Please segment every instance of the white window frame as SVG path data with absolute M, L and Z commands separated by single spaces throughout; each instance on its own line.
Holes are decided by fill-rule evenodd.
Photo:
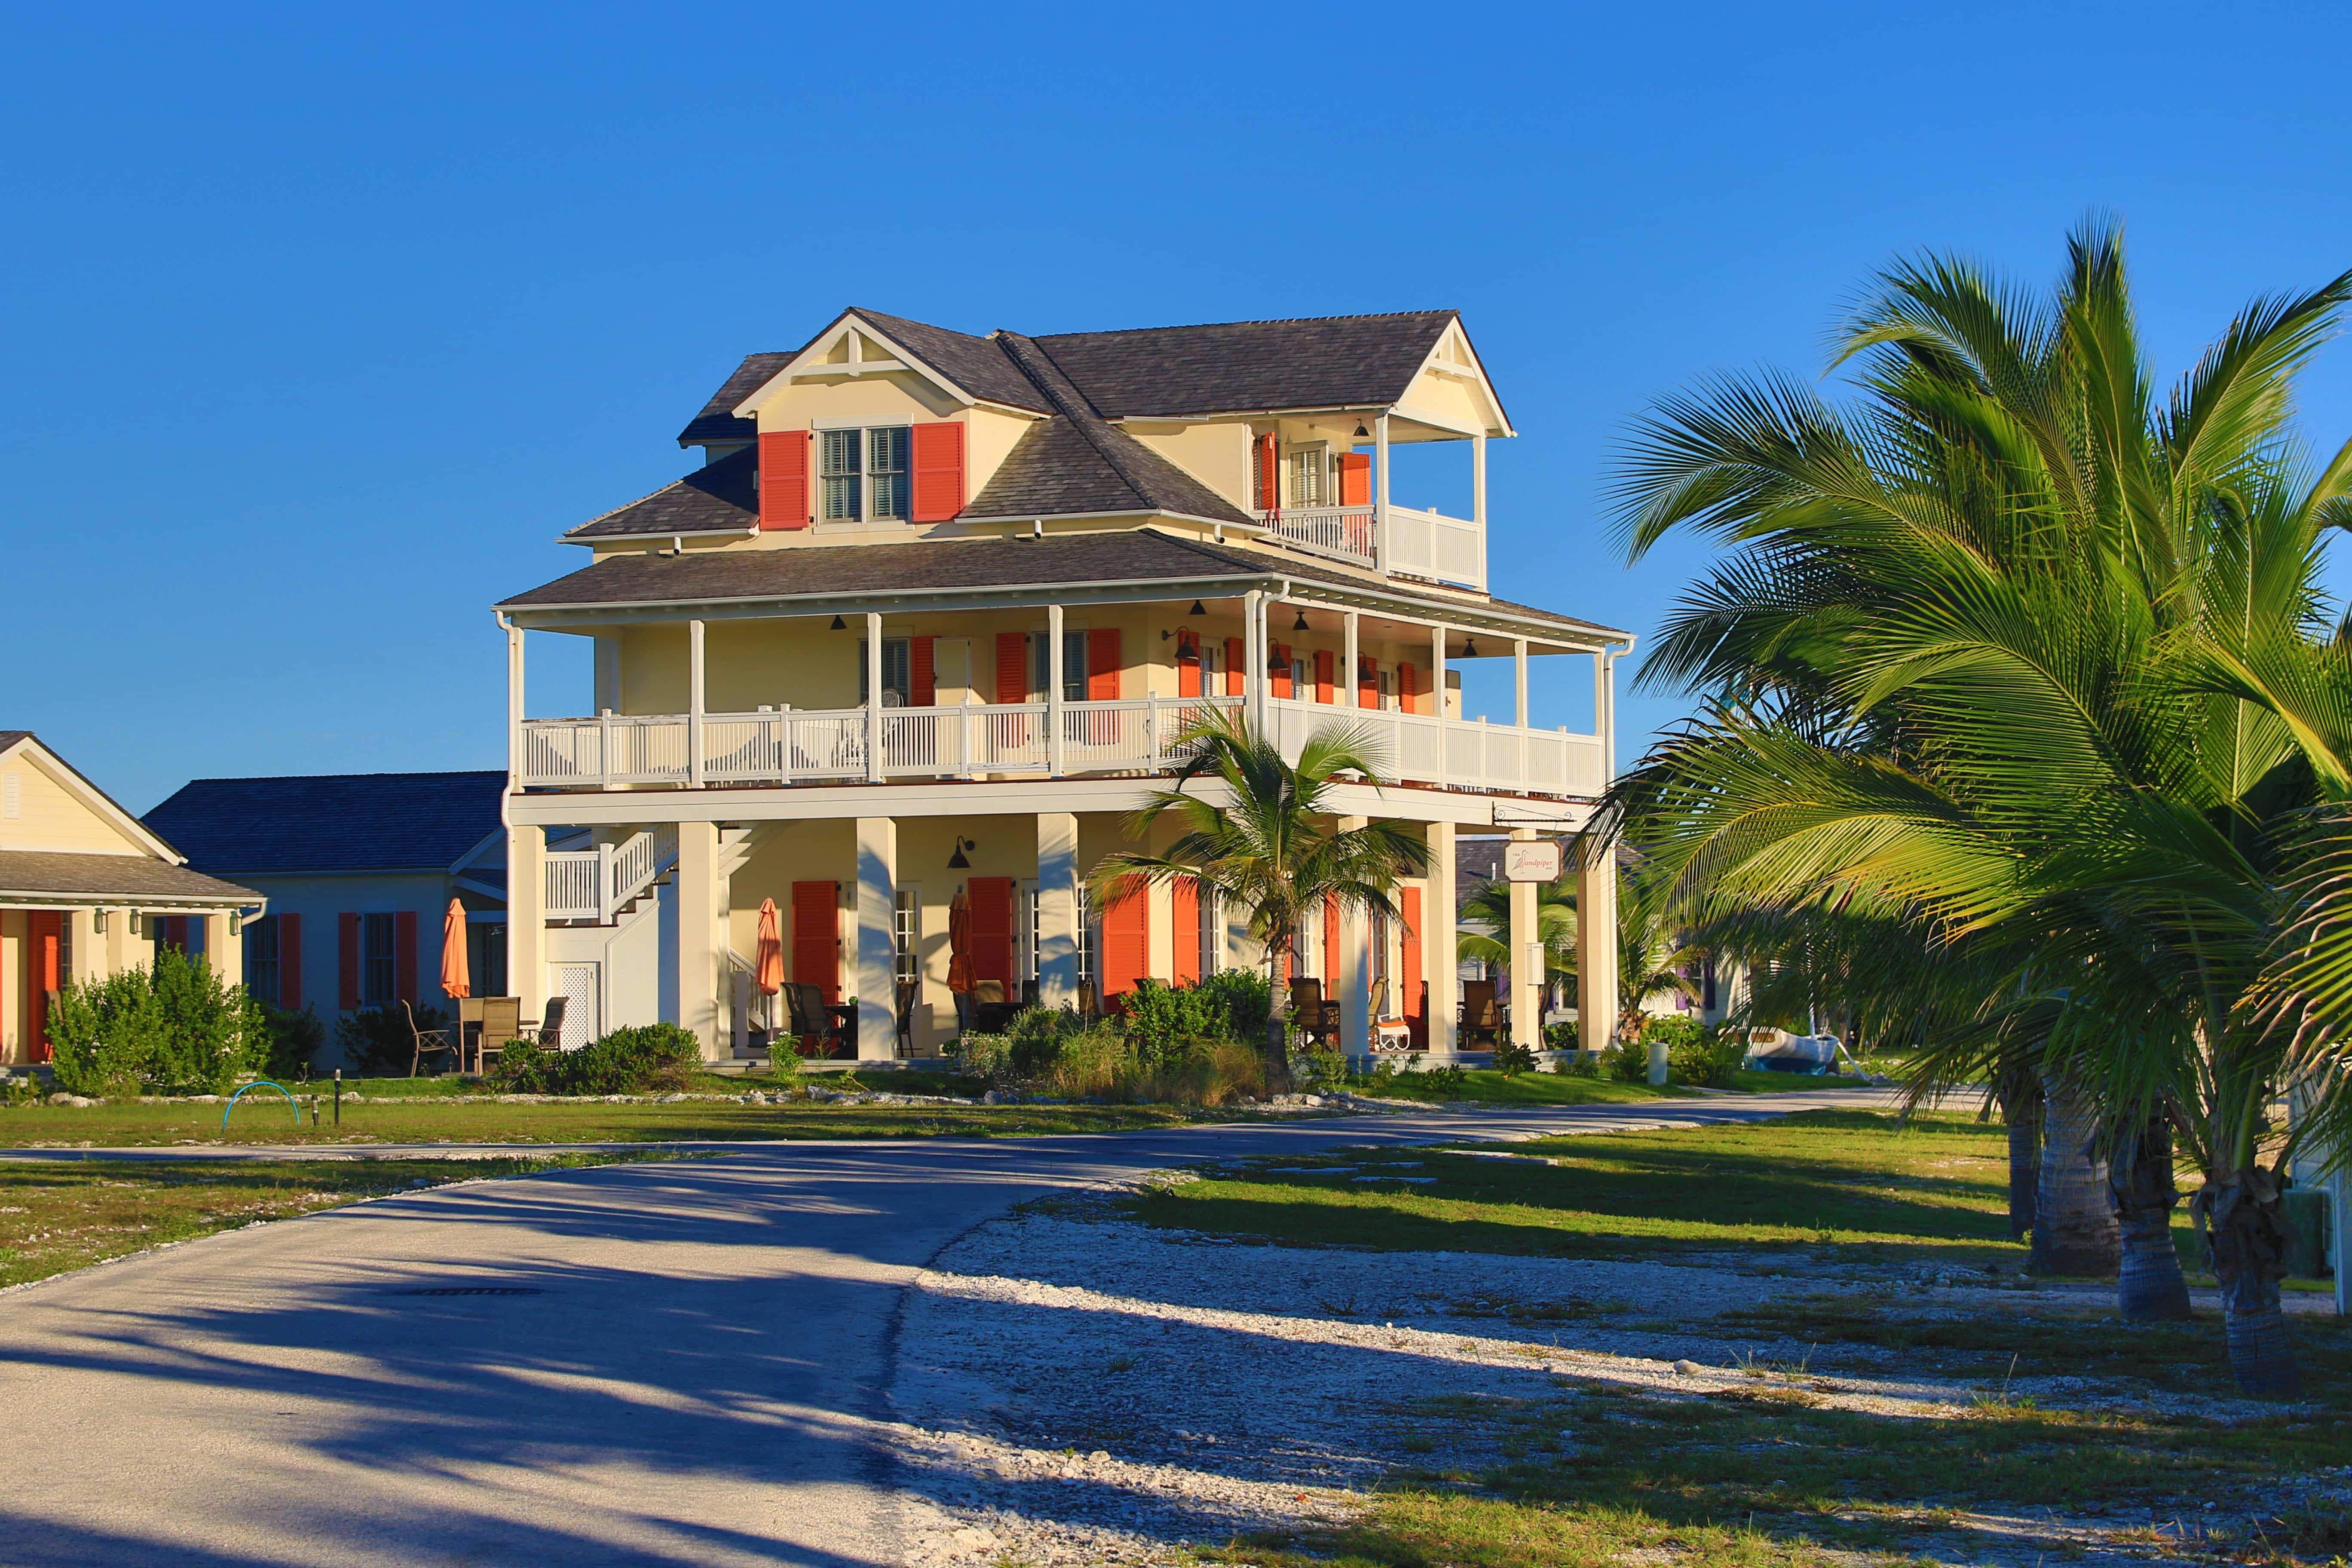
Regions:
M 1294 444 L 1285 451 L 1282 481 L 1290 507 L 1297 509 L 1322 509 L 1333 505 L 1328 442 Z M 1306 481 L 1311 477 L 1313 495 L 1309 497 Z
M 883 707 L 904 707 L 911 703 L 911 637 L 885 637 L 882 640 L 883 666 Z M 857 705 L 863 708 L 868 700 L 868 641 L 861 637 L 857 643 Z
M 911 426 L 903 424 L 835 424 L 821 422 L 814 426 L 817 437 L 816 515 L 819 525 L 836 529 L 907 526 L 911 521 Z M 900 461 L 896 468 L 877 468 L 877 433 L 893 436 Z M 896 511 L 882 510 L 877 501 L 877 479 L 889 481 L 885 488 L 895 493 Z M 847 487 L 855 503 L 836 511 L 835 485 Z M 843 447 L 848 447 L 845 463 L 841 458 Z
M 389 1007 L 398 1001 L 398 945 L 397 917 L 394 911 L 377 910 L 361 913 L 359 999 L 361 1008 Z M 373 984 L 378 962 L 383 963 L 385 982 L 379 994 Z M 384 938 L 381 960 L 374 950 L 373 935 L 380 931 Z
M 901 884 L 895 889 L 892 919 L 894 982 L 921 981 L 922 912 L 919 884 Z

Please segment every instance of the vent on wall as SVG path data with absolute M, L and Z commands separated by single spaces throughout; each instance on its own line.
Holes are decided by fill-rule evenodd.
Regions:
M 21 815 L 20 774 L 14 771 L 0 773 L 0 818 L 17 820 Z

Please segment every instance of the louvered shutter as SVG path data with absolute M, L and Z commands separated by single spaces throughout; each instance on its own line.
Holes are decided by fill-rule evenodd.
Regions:
M 1087 635 L 1087 674 L 1086 689 L 1088 700 L 1115 700 L 1120 697 L 1121 657 L 1121 632 L 1117 628 L 1091 629 Z
M 1102 994 L 1105 998 L 1133 989 L 1138 981 L 1149 975 L 1149 897 L 1141 878 L 1126 878 L 1118 884 L 1102 910 Z
M 1291 665 L 1291 650 L 1286 645 L 1276 643 L 1271 645 L 1269 652 L 1269 672 L 1272 687 L 1272 694 L 1276 699 L 1292 699 L 1294 684 Z
M 934 637 L 914 637 L 909 641 L 909 705 L 918 708 L 928 708 L 936 705 L 936 672 L 934 656 Z
M 1315 701 L 1328 706 L 1335 700 L 1335 658 L 1330 649 L 1317 650 L 1314 656 L 1314 675 L 1316 686 Z
M 758 442 L 760 526 L 764 531 L 805 529 L 810 520 L 809 482 L 810 431 L 761 432 Z
M 52 1061 L 54 1054 L 47 1028 L 49 994 L 62 989 L 64 978 L 62 957 L 64 912 L 56 910 L 34 910 L 27 913 L 26 929 L 31 949 L 29 971 L 32 994 L 27 998 L 29 1058 L 34 1064 Z
M 1245 694 L 1246 665 L 1244 639 L 1237 637 L 1225 638 L 1226 660 L 1226 696 L 1241 696 Z
M 361 917 L 358 913 L 346 912 L 338 914 L 338 962 L 339 1007 L 343 1011 L 355 1011 L 360 1005 L 361 984 Z
M 995 700 L 999 704 L 1021 704 L 1028 699 L 1028 639 L 1026 634 L 1016 632 L 1002 632 L 996 635 Z
M 1187 877 L 1176 879 L 1171 885 L 1171 935 L 1172 979 L 1178 984 L 1197 984 L 1202 977 L 1202 957 L 1201 932 L 1201 889 L 1197 879 Z
M 1264 511 L 1278 510 L 1281 505 L 1278 437 L 1269 434 L 1259 437 L 1256 471 L 1256 493 L 1257 510 Z
M 1400 983 L 1395 990 L 1402 1000 L 1402 1012 L 1415 1048 L 1427 1049 L 1427 985 L 1423 972 L 1423 953 L 1421 935 L 1423 889 L 1408 885 L 1401 892 L 1402 922 Z
M 287 1011 L 299 1011 L 303 1005 L 302 964 L 302 924 L 299 913 L 285 913 L 274 917 L 278 933 L 279 973 L 279 1006 Z
M 913 426 L 911 433 L 911 471 L 912 489 L 910 521 L 919 523 L 945 521 L 952 519 L 963 509 L 965 486 L 965 426 L 958 421 Z
M 396 999 L 413 1005 L 416 1002 L 418 975 L 417 916 L 414 910 L 401 910 L 394 913 L 394 963 Z
M 1179 697 L 1192 698 L 1202 697 L 1201 649 L 1198 636 L 1190 630 L 1181 630 L 1177 633 L 1175 659 Z
M 1401 662 L 1397 668 L 1397 684 L 1400 710 L 1407 713 L 1417 712 L 1415 702 L 1418 695 L 1416 666 Z
M 1370 476 L 1371 458 L 1370 454 L 1343 453 L 1339 455 L 1339 504 L 1344 507 L 1362 507 L 1370 505 Z
M 1365 709 L 1376 709 L 1379 705 L 1378 669 L 1377 661 L 1371 658 L 1359 656 L 1357 706 Z
M 830 880 L 795 881 L 792 887 L 793 982 L 817 985 L 827 1005 L 839 1003 L 839 950 L 838 883 Z
M 1007 985 L 1007 1000 L 1013 1000 L 1012 986 L 1014 952 L 1013 879 L 1002 877 L 974 877 L 968 880 L 971 973 L 975 980 L 995 980 Z

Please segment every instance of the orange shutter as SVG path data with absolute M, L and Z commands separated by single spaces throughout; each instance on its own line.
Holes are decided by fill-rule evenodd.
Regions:
M 840 1002 L 838 883 L 829 880 L 794 882 L 792 888 L 793 974 L 794 983 L 817 984 L 827 1005 Z
M 1342 507 L 1362 507 L 1370 505 L 1370 476 L 1371 458 L 1370 454 L 1343 453 L 1339 456 L 1339 502 Z
M 1401 890 L 1402 925 L 1400 982 L 1395 990 L 1402 1000 L 1401 1016 L 1404 1017 L 1414 1047 L 1427 1048 L 1427 986 L 1423 976 L 1421 933 L 1423 889 L 1408 886 Z
M 1275 698 L 1287 700 L 1293 696 L 1293 682 L 1291 666 L 1291 651 L 1286 645 L 1276 643 L 1271 645 L 1269 652 L 1269 672 L 1272 687 L 1272 694 Z
M 1417 670 L 1412 664 L 1401 662 L 1397 668 L 1397 687 L 1400 710 L 1408 713 L 1416 712 L 1415 702 L 1418 694 L 1416 689 Z
M 919 523 L 945 521 L 956 517 L 964 505 L 965 472 L 964 425 L 957 421 L 913 426 L 911 432 L 911 496 L 910 521 Z
M 1324 981 L 1327 997 L 1336 997 L 1331 988 L 1340 978 L 1342 972 L 1340 962 L 1340 926 L 1339 907 L 1336 898 L 1326 895 L 1322 914 L 1323 940 L 1322 977 Z
M 1028 640 L 1025 634 L 1019 632 L 1002 632 L 996 635 L 996 664 L 995 701 L 1000 704 L 1019 704 L 1026 701 L 1028 693 Z
M 30 947 L 28 1022 L 29 1060 L 42 1064 L 53 1060 L 53 1047 L 47 1031 L 49 994 L 63 989 L 62 944 L 65 913 L 58 910 L 35 910 L 27 912 L 26 926 Z
M 1241 696 L 1245 694 L 1246 665 L 1244 639 L 1237 637 L 1225 638 L 1226 660 L 1226 696 Z
M 1121 636 L 1118 628 L 1092 629 L 1087 634 L 1087 693 L 1088 700 L 1115 700 L 1120 697 Z
M 358 913 L 340 913 L 338 920 L 339 1007 L 344 1011 L 353 1011 L 359 1007 L 361 992 L 360 960 L 361 918 Z
M 1177 879 L 1171 885 L 1172 979 L 1178 984 L 1197 984 L 1202 977 L 1201 902 L 1198 880 L 1188 877 Z
M 285 1010 L 299 1011 L 303 1005 L 301 915 L 290 912 L 271 917 L 276 921 L 278 937 L 279 972 L 278 1005 Z
M 1377 661 L 1368 657 L 1359 657 L 1357 707 L 1372 710 L 1379 706 L 1379 696 L 1377 676 L 1378 671 Z
M 1201 653 L 1197 634 L 1187 629 L 1177 632 L 1175 661 L 1180 697 L 1198 697 L 1202 696 Z
M 1333 703 L 1335 696 L 1335 658 L 1330 649 L 1316 650 L 1314 658 L 1314 666 L 1317 702 L 1327 705 Z
M 806 527 L 810 520 L 809 489 L 809 458 L 813 434 L 806 431 L 761 432 L 758 444 L 760 527 L 765 531 L 795 530 Z
M 1127 878 L 1120 882 L 1102 910 L 1102 994 L 1106 998 L 1133 988 L 1138 981 L 1149 975 L 1149 897 L 1142 878 Z
M 934 637 L 915 637 L 910 639 L 910 682 L 909 707 L 928 708 L 936 705 L 936 680 L 934 657 Z
M 396 999 L 414 1005 L 417 998 L 418 964 L 416 911 L 402 910 L 394 913 L 394 962 Z
M 1278 510 L 1281 504 L 1280 489 L 1279 444 L 1276 435 L 1269 434 L 1258 438 L 1257 491 L 1258 510 Z
M 975 980 L 994 980 L 1007 984 L 1007 1001 L 1014 999 L 1012 984 L 1014 948 L 1013 879 L 1001 877 L 973 877 L 968 880 L 971 973 Z

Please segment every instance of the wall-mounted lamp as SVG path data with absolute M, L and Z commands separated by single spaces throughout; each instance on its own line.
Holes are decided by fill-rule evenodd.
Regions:
M 1465 638 L 1465 658 L 1475 658 L 1478 657 L 1474 637 Z
M 232 910 L 229 916 L 228 924 L 228 934 L 232 937 L 241 936 L 243 928 L 243 917 L 241 911 Z
M 832 620 L 829 629 L 835 631 L 842 631 L 847 629 L 845 621 L 841 615 L 836 614 Z
M 955 840 L 956 847 L 948 864 L 950 869 L 969 869 L 971 865 L 965 851 L 977 847 L 976 841 L 966 838 L 959 835 Z
M 1370 433 L 1360 417 L 1354 432 L 1354 437 L 1359 439 L 1369 438 Z
M 1302 609 L 1297 612 L 1292 629 L 1296 632 L 1306 632 L 1311 629 Z
M 108 931 L 109 911 L 103 909 L 97 909 L 92 911 L 92 930 L 95 934 L 104 934 Z

